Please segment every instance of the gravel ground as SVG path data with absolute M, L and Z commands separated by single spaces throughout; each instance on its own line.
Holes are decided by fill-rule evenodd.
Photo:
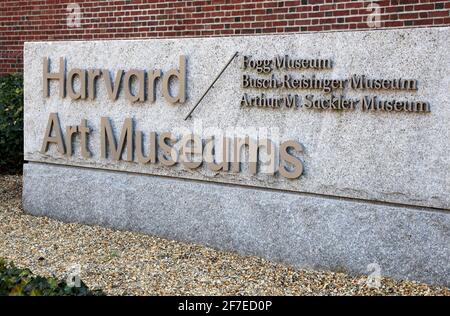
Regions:
M 381 287 L 377 289 L 368 287 L 365 283 L 366 277 L 352 277 L 342 273 L 324 272 L 296 269 L 254 257 L 245 257 L 232 253 L 217 251 L 206 247 L 162 239 L 137 233 L 117 231 L 101 227 L 62 223 L 48 218 L 26 215 L 21 208 L 21 176 L 0 176 L 0 257 L 13 262 L 18 266 L 30 268 L 37 275 L 63 277 L 79 267 L 81 278 L 90 288 L 102 288 L 107 294 L 116 295 L 445 295 L 450 296 L 450 289 L 434 287 L 414 282 L 404 281 L 395 281 L 385 278 L 381 279 Z

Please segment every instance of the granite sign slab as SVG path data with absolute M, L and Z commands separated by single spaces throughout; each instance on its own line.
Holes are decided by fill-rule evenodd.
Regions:
M 449 27 L 438 28 L 299 34 L 294 35 L 111 41 L 57 42 L 25 43 L 25 134 L 24 155 L 29 164 L 25 173 L 25 207 L 30 213 L 55 216 L 67 220 L 84 221 L 94 224 L 109 223 L 106 219 L 111 211 L 111 226 L 211 244 L 220 247 L 221 234 L 236 234 L 232 227 L 207 238 L 172 230 L 171 225 L 163 232 L 153 225 L 137 224 L 135 212 L 124 206 L 131 197 L 150 202 L 146 207 L 139 206 L 139 218 L 165 207 L 164 212 L 176 214 L 178 205 L 188 203 L 185 216 L 200 211 L 218 218 L 240 211 L 253 216 L 249 207 L 240 207 L 233 198 L 220 197 L 230 185 L 240 190 L 271 190 L 275 194 L 251 193 L 261 197 L 260 206 L 268 223 L 291 207 L 280 199 L 287 193 L 317 198 L 315 203 L 332 213 L 334 207 L 342 209 L 341 199 L 364 206 L 364 212 L 385 215 L 385 209 L 441 214 L 443 227 L 421 225 L 416 236 L 433 234 L 435 242 L 443 245 L 441 256 L 436 257 L 436 274 L 420 271 L 420 264 L 410 263 L 407 274 L 389 267 L 387 274 L 398 277 L 409 277 L 449 284 L 449 253 L 450 179 L 450 78 Z M 99 203 L 97 195 L 83 195 L 72 202 L 69 192 L 57 184 L 74 186 L 72 190 L 95 190 L 88 173 L 99 187 L 108 186 L 112 201 Z M 306 214 L 308 199 L 298 198 L 291 204 L 296 220 L 285 224 L 293 234 L 303 215 L 314 223 L 314 215 Z M 236 250 L 283 261 L 284 255 L 269 255 L 241 236 L 238 241 L 248 246 Z M 353 253 L 341 263 L 351 272 L 362 273 L 365 269 L 360 260 L 352 260 Z M 204 191 L 207 204 L 195 190 L 195 198 L 176 181 L 186 181 Z M 287 257 L 285 261 L 302 266 L 306 262 L 315 267 L 313 255 L 302 258 Z M 46 171 L 45 184 L 53 188 L 51 195 L 38 188 L 37 176 Z M 358 232 L 380 223 L 350 221 Z M 202 217 L 198 217 L 184 226 L 190 232 Z M 425 261 L 431 253 L 422 249 L 414 248 Z M 142 179 L 136 185 L 127 178 L 131 174 Z M 273 228 L 267 240 L 281 238 Z M 238 226 L 244 236 L 252 233 L 245 226 Z M 126 210 L 119 225 L 113 217 Z M 222 205 L 214 215 L 208 212 L 216 204 Z M 287 251 L 290 239 L 285 237 L 282 253 Z M 317 247 L 325 247 L 326 240 L 318 238 Z M 64 165 L 65 173 L 51 165 Z M 74 177 L 81 180 L 78 186 L 72 185 Z M 390 252 L 403 246 L 397 241 Z M 98 171 L 106 172 L 103 183 Z M 158 195 L 153 204 L 148 196 Z M 98 218 L 85 212 L 98 212 Z M 378 244 L 380 254 L 386 245 Z M 68 208 L 78 215 L 67 215 Z M 334 265 L 317 263 L 321 268 Z M 164 190 L 178 190 L 165 195 Z M 151 187 L 141 190 L 147 182 Z M 236 249 L 231 245 L 221 248 Z M 108 211 L 116 206 L 120 210 Z

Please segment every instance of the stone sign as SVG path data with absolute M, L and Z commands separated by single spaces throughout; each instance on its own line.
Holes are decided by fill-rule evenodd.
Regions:
M 116 41 L 58 42 L 34 42 L 25 44 L 25 134 L 24 207 L 31 214 L 52 216 L 63 220 L 105 225 L 201 243 L 223 249 L 258 255 L 303 267 L 342 269 L 352 273 L 365 273 L 368 265 L 377 263 L 384 275 L 450 284 L 450 186 L 449 27 L 382 31 L 320 33 L 276 36 Z

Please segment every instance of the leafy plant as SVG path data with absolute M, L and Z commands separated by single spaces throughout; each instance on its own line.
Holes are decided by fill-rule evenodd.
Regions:
M 23 79 L 21 75 L 17 74 L 13 74 L 0 77 L 0 172 L 17 172 L 22 169 L 23 159 Z
M 52 277 L 48 278 L 33 275 L 29 269 L 22 269 L 15 267 L 12 263 L 8 264 L 3 260 L 0 259 L 0 296 L 101 296 L 106 295 L 100 290 L 91 290 L 80 280 L 80 287 L 75 287 L 69 286 L 66 282 Z

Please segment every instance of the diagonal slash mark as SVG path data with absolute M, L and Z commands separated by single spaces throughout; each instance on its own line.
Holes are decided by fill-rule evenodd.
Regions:
M 231 63 L 238 54 L 238 52 L 235 52 L 234 54 L 228 62 L 223 68 L 220 73 L 219 73 L 211 84 L 206 90 L 199 100 L 190 111 L 184 120 L 186 120 L 190 117 L 191 117 L 192 112 L 196 109 L 203 99 L 223 73 Z

